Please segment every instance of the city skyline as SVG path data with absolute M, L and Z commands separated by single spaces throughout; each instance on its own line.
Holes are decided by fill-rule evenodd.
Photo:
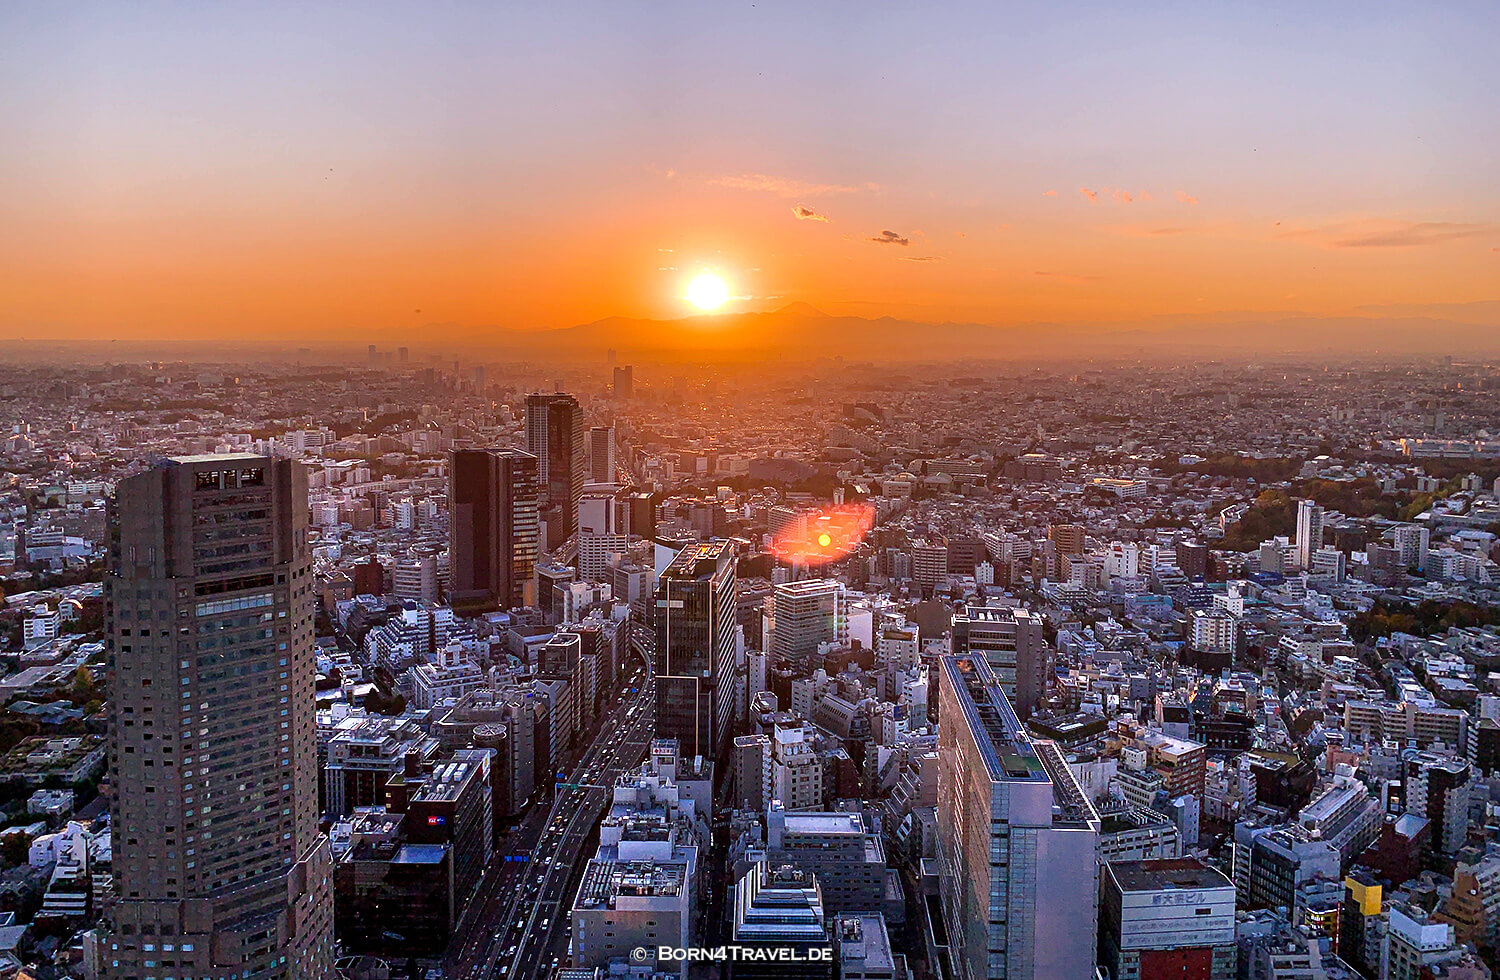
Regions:
M 796 960 L 791 976 L 1074 977 L 1103 966 L 1147 979 L 1268 974 L 1295 959 L 1336 980 L 1413 980 L 1428 966 L 1484 977 L 1495 957 L 1485 909 L 1500 900 L 1500 855 L 1487 805 L 1499 790 L 1500 465 L 1494 365 L 1477 359 L 1226 364 L 1015 365 L 987 375 L 902 363 L 848 371 L 832 399 L 816 366 L 637 374 L 604 356 L 571 365 L 437 363 L 379 349 L 355 364 L 62 363 L 0 367 L 9 432 L 0 442 L 0 650 L 5 653 L 1 786 L 11 795 L 0 875 L 21 897 L 19 957 L 66 980 L 313 976 L 548 980 L 656 965 L 652 980 L 705 976 L 684 951 L 725 948 Z M 585 483 L 575 532 L 545 544 L 535 443 L 565 465 L 614 453 L 613 481 Z M 547 444 L 554 408 L 563 433 L 613 436 Z
M 786 2 L 517 4 L 17 1 L 0 5 L 0 942 L 0 980 L 1489 980 L 1500 977 L 1500 142 L 1500 7 L 1492 2 L 1318 4 Z
M 180 340 L 231 333 L 237 340 L 359 341 L 366 333 L 416 332 L 451 345 L 483 345 L 494 331 L 555 329 L 617 316 L 666 321 L 694 313 L 689 284 L 706 270 L 722 278 L 731 314 L 807 303 L 828 314 L 1011 327 L 1026 339 L 1056 326 L 1150 329 L 1163 316 L 1204 324 L 1304 319 L 1315 334 L 1323 318 L 1409 319 L 1495 326 L 1500 204 L 1489 171 L 1500 139 L 1490 101 L 1498 69 L 1483 47 L 1497 25 L 1491 5 L 1364 9 L 1352 16 L 1288 5 L 1200 10 L 1160 4 L 1129 11 L 1084 3 L 1046 12 L 963 4 L 931 9 L 832 6 L 813 11 L 760 2 L 728 10 L 672 5 L 534 11 L 382 4 L 359 16 L 339 8 L 11 5 L 0 16 L 6 35 L 22 40 L 0 66 L 0 123 L 13 150 L 0 163 L 0 337 Z

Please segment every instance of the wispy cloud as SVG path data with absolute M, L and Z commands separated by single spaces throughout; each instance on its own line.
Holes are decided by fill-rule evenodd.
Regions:
M 1361 234 L 1337 240 L 1332 243 L 1334 247 L 1347 248 L 1374 247 L 1410 247 L 1427 245 L 1486 234 L 1494 230 L 1493 226 L 1482 224 L 1466 224 L 1446 222 L 1419 222 L 1381 232 Z
M 1051 189 L 1044 192 L 1042 196 L 1046 197 L 1050 197 L 1054 198 L 1058 196 L 1058 192 L 1054 189 Z
M 941 256 L 928 255 L 924 256 L 906 256 L 900 257 L 900 261 L 921 262 L 934 262 L 943 261 Z
M 827 223 L 830 219 L 825 215 L 819 213 L 813 209 L 804 205 L 796 205 L 791 208 L 794 217 L 800 220 L 807 220 Z
M 712 185 L 739 190 L 771 193 L 787 197 L 808 197 L 855 193 L 861 190 L 875 190 L 875 185 L 866 184 L 863 188 L 849 185 L 811 183 L 793 179 L 763 174 L 741 174 L 737 175 L 726 175 L 709 178 L 708 183 Z
M 1111 233 L 1125 237 L 1138 238 L 1150 238 L 1165 237 L 1206 232 L 1205 227 L 1169 226 L 1159 226 L 1141 223 L 1110 226 L 1108 229 Z
M 907 237 L 904 237 L 893 231 L 887 230 L 882 230 L 878 236 L 872 237 L 866 240 L 874 243 L 883 244 L 892 244 L 904 247 L 909 246 L 911 240 Z
M 1082 275 L 1043 270 L 1036 270 L 1033 275 L 1061 282 L 1078 283 L 1084 283 L 1102 281 L 1104 277 L 1095 275 Z
M 1196 197 L 1181 190 L 1175 191 L 1175 199 L 1179 202 L 1191 206 L 1199 203 Z
M 1101 196 L 1107 199 L 1111 198 L 1118 204 L 1128 205 L 1138 201 L 1147 201 L 1153 199 L 1148 192 L 1138 192 L 1134 194 L 1123 188 L 1117 188 L 1112 191 L 1107 187 L 1100 187 L 1096 189 L 1081 186 L 1078 191 L 1092 204 L 1099 204 Z
M 1430 221 L 1418 222 L 1381 219 L 1360 220 L 1319 227 L 1296 229 L 1279 233 L 1279 237 L 1309 241 L 1331 248 L 1408 248 L 1434 245 L 1496 233 L 1500 227 L 1492 223 L 1473 223 Z

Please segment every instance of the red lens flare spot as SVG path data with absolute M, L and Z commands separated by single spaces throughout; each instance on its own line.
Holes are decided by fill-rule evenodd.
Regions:
M 832 506 L 800 513 L 773 538 L 770 549 L 777 558 L 788 563 L 808 565 L 823 565 L 838 561 L 850 555 L 862 542 L 874 523 L 874 508 L 868 504 L 858 503 Z

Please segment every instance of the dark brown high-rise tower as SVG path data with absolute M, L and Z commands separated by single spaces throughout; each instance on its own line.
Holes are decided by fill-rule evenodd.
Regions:
M 313 603 L 306 471 L 296 462 L 246 454 L 177 457 L 120 482 L 112 505 L 109 563 L 105 581 L 109 648 L 110 764 L 115 790 L 112 813 L 116 898 L 103 957 L 106 976 L 114 978 L 161 976 L 320 979 L 334 975 L 329 841 L 319 830 L 314 708 Z
M 527 449 L 538 458 L 538 476 L 545 507 L 544 519 L 547 524 L 548 550 L 557 547 L 576 531 L 578 507 L 586 477 L 586 444 L 582 409 L 574 396 L 558 392 L 529 394 L 526 403 Z
M 507 608 L 535 605 L 533 580 L 538 552 L 538 458 L 519 449 L 494 450 L 455 450 L 450 459 L 449 509 L 451 518 L 450 565 L 452 598 L 461 601 L 479 601 Z

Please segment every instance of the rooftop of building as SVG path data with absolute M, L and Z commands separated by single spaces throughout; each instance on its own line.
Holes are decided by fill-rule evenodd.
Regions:
M 473 757 L 473 753 L 460 752 L 451 760 L 439 763 L 418 791 L 413 799 L 428 801 L 449 801 L 457 799 L 473 774 L 481 764 L 481 760 Z
M 620 861 L 593 859 L 588 864 L 574 904 L 574 909 L 585 909 L 611 907 L 620 897 L 653 898 L 676 898 L 685 888 L 686 864 L 644 860 Z
M 824 595 L 843 590 L 844 586 L 835 579 L 804 579 L 778 584 L 773 588 L 778 597 L 796 596 L 801 594 L 818 595 Z
M 1108 873 L 1123 892 L 1153 892 L 1177 890 L 1199 890 L 1217 888 L 1232 888 L 1233 884 L 1223 873 L 1194 858 L 1176 858 L 1135 861 L 1113 861 L 1108 863 Z
M 433 865 L 441 863 L 447 854 L 448 849 L 447 845 L 429 844 L 406 844 L 401 847 L 391 862 L 398 864 L 422 864 Z
M 944 657 L 944 670 L 949 673 L 957 695 L 956 700 L 976 738 L 991 779 L 998 781 L 1047 781 L 1049 777 L 1036 754 L 1032 743 L 983 657 L 965 656 Z
M 712 576 L 716 571 L 721 558 L 733 547 L 729 540 L 717 540 L 715 541 L 690 543 L 682 548 L 663 572 L 662 578 L 704 578 Z
M 861 814 L 850 812 L 826 811 L 794 811 L 785 814 L 785 832 L 795 834 L 826 836 L 861 836 L 866 833 Z
M 838 945 L 839 957 L 847 971 L 852 963 L 860 964 L 865 975 L 878 975 L 883 972 L 894 970 L 895 963 L 889 935 L 883 917 L 877 913 L 852 913 L 838 916 L 832 926 L 832 937 Z
M 1009 623 L 1019 621 L 1028 621 L 1033 618 L 1031 612 L 1023 607 L 967 605 L 961 618 L 970 622 L 993 623 Z
M 167 457 L 164 462 L 174 465 L 189 465 L 205 463 L 230 463 L 251 461 L 270 462 L 268 457 L 254 453 L 207 453 L 203 454 L 190 454 Z

